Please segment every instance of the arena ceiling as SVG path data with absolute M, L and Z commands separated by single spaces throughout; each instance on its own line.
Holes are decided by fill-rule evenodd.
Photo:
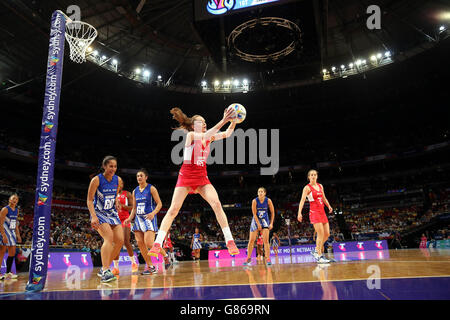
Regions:
M 201 80 L 232 76 L 246 76 L 263 84 L 268 83 L 319 78 L 322 68 L 335 64 L 346 63 L 360 56 L 388 50 L 400 55 L 417 48 L 425 49 L 427 44 L 437 40 L 438 26 L 449 23 L 450 4 L 443 0 L 426 1 L 420 0 L 300 0 L 277 6 L 264 7 L 221 18 L 195 21 L 193 0 L 113 0 L 105 1 L 83 0 L 10 0 L 0 2 L 0 78 L 4 87 L 17 86 L 44 75 L 48 49 L 50 18 L 53 11 L 59 9 L 65 12 L 70 5 L 77 5 L 81 10 L 81 20 L 92 24 L 98 31 L 98 36 L 93 46 L 106 55 L 117 57 L 119 71 L 133 69 L 137 65 L 146 66 L 155 74 L 161 75 L 165 83 L 188 86 L 198 86 Z M 261 63 L 253 63 L 245 61 L 236 56 L 224 41 L 236 26 L 250 20 L 266 16 L 275 16 L 287 19 L 298 25 L 302 33 L 301 42 L 293 52 L 283 59 Z M 247 35 L 240 45 L 251 51 L 270 50 L 282 45 L 287 36 L 275 29 Z M 382 10 L 380 30 L 369 30 L 365 24 L 369 16 L 366 11 L 368 6 L 377 4 Z M 86 70 L 73 65 L 69 70 Z

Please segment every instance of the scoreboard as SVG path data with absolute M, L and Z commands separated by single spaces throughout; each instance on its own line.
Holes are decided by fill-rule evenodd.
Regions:
M 250 10 L 258 6 L 273 4 L 281 4 L 299 0 L 193 0 L 194 2 L 195 20 L 204 20 L 214 18 L 231 14 L 241 11 Z

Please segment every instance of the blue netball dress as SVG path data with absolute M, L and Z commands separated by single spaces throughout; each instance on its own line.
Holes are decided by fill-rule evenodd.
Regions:
M 110 182 L 105 178 L 103 174 L 99 174 L 99 185 L 95 194 L 94 201 L 94 208 L 100 224 L 105 223 L 112 225 L 120 225 L 121 223 L 115 206 L 118 188 L 119 184 L 119 178 L 115 174 Z
M 132 231 L 139 231 L 143 232 L 150 231 L 154 231 L 155 233 L 158 231 L 157 220 L 156 214 L 152 220 L 146 219 L 146 215 L 154 211 L 156 206 L 151 193 L 151 184 L 148 184 L 141 193 L 139 186 L 135 188 L 134 193 L 136 204 L 136 212 L 134 224 L 132 226 Z
M 268 213 L 269 209 L 268 208 L 268 199 L 266 196 L 262 203 L 259 201 L 258 197 L 254 200 L 256 200 L 256 212 L 257 216 L 262 228 L 268 228 L 270 223 L 269 222 L 269 217 Z M 251 232 L 258 230 L 258 228 L 255 220 L 253 216 L 251 224 L 250 231 Z
M 17 223 L 17 219 L 18 211 L 17 206 L 14 211 L 11 209 L 9 205 L 5 207 L 9 210 L 5 218 L 4 225 L 3 223 L 4 230 L 8 240 L 7 243 L 3 243 L 3 239 L 0 235 L 0 245 L 7 246 L 15 246 L 17 242 L 16 237 L 15 231 Z
M 198 233 L 194 233 L 193 238 L 194 239 L 192 247 L 193 250 L 199 249 L 203 248 L 202 247 L 200 240 L 200 234 Z

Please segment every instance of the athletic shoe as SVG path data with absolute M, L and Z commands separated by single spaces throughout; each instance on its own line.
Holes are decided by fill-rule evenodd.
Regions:
M 118 268 L 113 268 L 112 273 L 115 277 L 116 276 L 120 274 L 120 272 Z
M 323 263 L 328 263 L 331 261 L 329 260 L 322 255 L 318 260 L 318 263 L 322 264 Z
M 137 263 L 132 263 L 132 273 L 138 272 L 139 266 Z
M 140 274 L 143 275 L 150 275 L 156 273 L 157 273 L 156 267 L 154 266 L 152 266 L 147 268 Z
M 228 251 L 230 255 L 238 255 L 240 252 L 235 243 L 234 240 L 229 240 L 227 243 L 227 245 Z
M 266 266 L 271 266 L 272 264 L 270 259 L 268 259 L 266 263 L 268 265 Z
M 148 253 L 148 255 L 156 257 L 158 257 L 159 254 L 161 250 L 161 245 L 158 243 L 154 243 L 151 249 Z
M 318 261 L 320 257 L 315 249 L 314 251 L 312 251 L 310 252 L 313 257 L 314 257 L 316 261 Z
M 5 274 L 5 278 L 9 280 L 10 279 L 17 279 L 18 277 L 17 275 L 10 272 Z
M 6 278 L 5 274 L 0 274 L 0 280 L 4 280 Z
M 101 276 L 101 281 L 102 283 L 106 283 L 117 279 L 109 269 L 104 271 L 102 277 Z
M 251 264 L 251 258 L 249 258 L 242 264 L 245 266 L 250 266 Z
M 172 264 L 169 258 L 166 256 L 167 257 L 164 257 L 165 267 L 166 271 Z
M 99 271 L 97 274 L 97 276 L 101 278 L 103 274 L 103 271 L 101 267 Z

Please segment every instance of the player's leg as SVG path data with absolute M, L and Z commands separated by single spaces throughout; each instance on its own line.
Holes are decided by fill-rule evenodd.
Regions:
M 198 192 L 210 205 L 216 216 L 216 218 L 224 234 L 225 241 L 227 245 L 230 254 L 234 255 L 239 254 L 239 250 L 236 246 L 232 235 L 229 226 L 228 222 L 227 217 L 223 209 L 216 190 L 211 184 L 207 184 L 198 188 Z
M 263 237 L 263 241 L 265 254 L 265 258 L 268 265 L 272 264 L 271 263 L 270 256 L 270 252 L 269 235 L 269 230 L 268 228 L 264 228 L 262 233 Z
M 322 256 L 323 240 L 324 231 L 323 228 L 323 224 L 321 223 L 315 223 L 314 226 L 314 228 L 317 234 L 316 239 L 316 251 L 320 258 L 321 254 Z
M 159 228 L 158 235 L 151 250 L 149 252 L 150 255 L 157 256 L 160 252 L 161 247 L 166 235 L 179 211 L 180 210 L 185 199 L 189 192 L 189 187 L 176 187 L 173 195 L 171 204 L 168 210 L 163 219 Z
M 7 268 L 6 270 L 6 274 L 9 278 L 13 279 L 17 278 L 17 275 L 16 275 L 11 272 L 12 268 L 12 265 L 14 261 L 16 253 L 16 247 L 14 244 L 13 246 L 9 246 L 7 247 L 8 255 L 6 263 Z
M 123 226 L 124 238 L 124 244 L 126 248 L 128 254 L 132 263 L 132 272 L 136 272 L 138 270 L 138 266 L 131 242 L 131 228 L 128 226 Z
M 144 259 L 149 269 L 154 266 L 153 265 L 150 256 L 147 255 L 148 248 L 145 243 L 144 232 L 140 231 L 135 231 L 135 236 L 137 244 L 142 256 Z
M 3 264 L 4 255 L 5 255 L 7 248 L 6 246 L 2 245 L 0 247 L 0 267 L 2 263 Z M 0 280 L 4 280 L 5 279 L 5 275 L 0 273 Z
M 249 236 L 249 240 L 247 250 L 247 259 L 245 264 L 250 264 L 251 260 L 251 256 L 254 248 L 254 244 L 256 240 L 257 234 L 257 230 L 253 231 L 251 231 Z
M 114 235 L 111 226 L 107 223 L 102 223 L 97 230 L 103 239 L 103 243 L 101 247 L 102 273 L 101 271 L 102 277 L 102 281 L 106 281 L 105 282 L 116 279 L 115 277 L 109 269 L 114 256 L 113 257 L 114 247 Z

